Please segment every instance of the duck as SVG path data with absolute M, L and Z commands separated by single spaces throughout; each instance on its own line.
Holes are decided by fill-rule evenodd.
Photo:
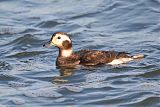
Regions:
M 145 58 L 143 54 L 133 55 L 128 54 L 130 53 L 114 51 L 92 50 L 87 49 L 85 50 L 81 50 L 74 52 L 73 49 L 72 45 L 72 41 L 69 35 L 70 34 L 68 34 L 64 32 L 55 32 L 52 36 L 49 42 L 45 43 L 43 46 L 48 48 L 52 46 L 58 47 L 59 53 L 56 60 L 56 66 L 60 67 L 63 66 L 72 66 L 79 65 L 90 66 L 103 65 L 101 64 L 116 65 L 123 64 L 133 60 Z

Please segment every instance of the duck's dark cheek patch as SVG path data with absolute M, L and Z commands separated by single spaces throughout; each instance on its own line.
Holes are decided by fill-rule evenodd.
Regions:
M 67 40 L 65 40 L 62 44 L 64 49 L 70 49 L 72 46 L 72 44 Z

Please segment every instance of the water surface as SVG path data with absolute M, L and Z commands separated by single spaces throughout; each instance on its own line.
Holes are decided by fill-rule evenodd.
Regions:
M 1 0 L 0 3 L 0 81 L 0 106 L 7 107 L 21 106 L 25 107 L 32 106 L 37 107 L 52 106 L 72 106 L 97 105 L 115 107 L 160 107 L 160 23 L 160 0 L 78 0 L 27 0 L 18 1 L 12 0 Z M 110 66 L 106 65 L 97 67 L 84 67 L 80 66 L 75 69 L 60 69 L 55 66 L 55 62 L 58 52 L 59 51 L 55 48 L 48 49 L 41 46 L 50 39 L 52 33 L 57 31 L 63 31 L 70 34 L 73 41 L 74 50 L 87 49 L 110 50 L 125 51 L 134 54 L 142 53 L 146 55 L 145 59 L 118 66 Z M 61 76 L 66 74 L 71 76 Z

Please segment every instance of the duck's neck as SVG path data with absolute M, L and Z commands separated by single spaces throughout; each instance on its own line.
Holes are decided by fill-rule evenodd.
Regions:
M 73 51 L 71 47 L 70 49 L 59 49 L 59 57 L 67 57 L 71 56 Z

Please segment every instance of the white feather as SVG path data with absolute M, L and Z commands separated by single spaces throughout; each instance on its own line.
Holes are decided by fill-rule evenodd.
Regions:
M 62 50 L 61 56 L 62 55 L 64 57 L 69 57 L 72 53 L 72 49 L 68 50 Z
M 121 58 L 119 59 L 115 59 L 111 62 L 107 64 L 111 65 L 116 65 L 125 63 L 133 60 L 132 58 Z

